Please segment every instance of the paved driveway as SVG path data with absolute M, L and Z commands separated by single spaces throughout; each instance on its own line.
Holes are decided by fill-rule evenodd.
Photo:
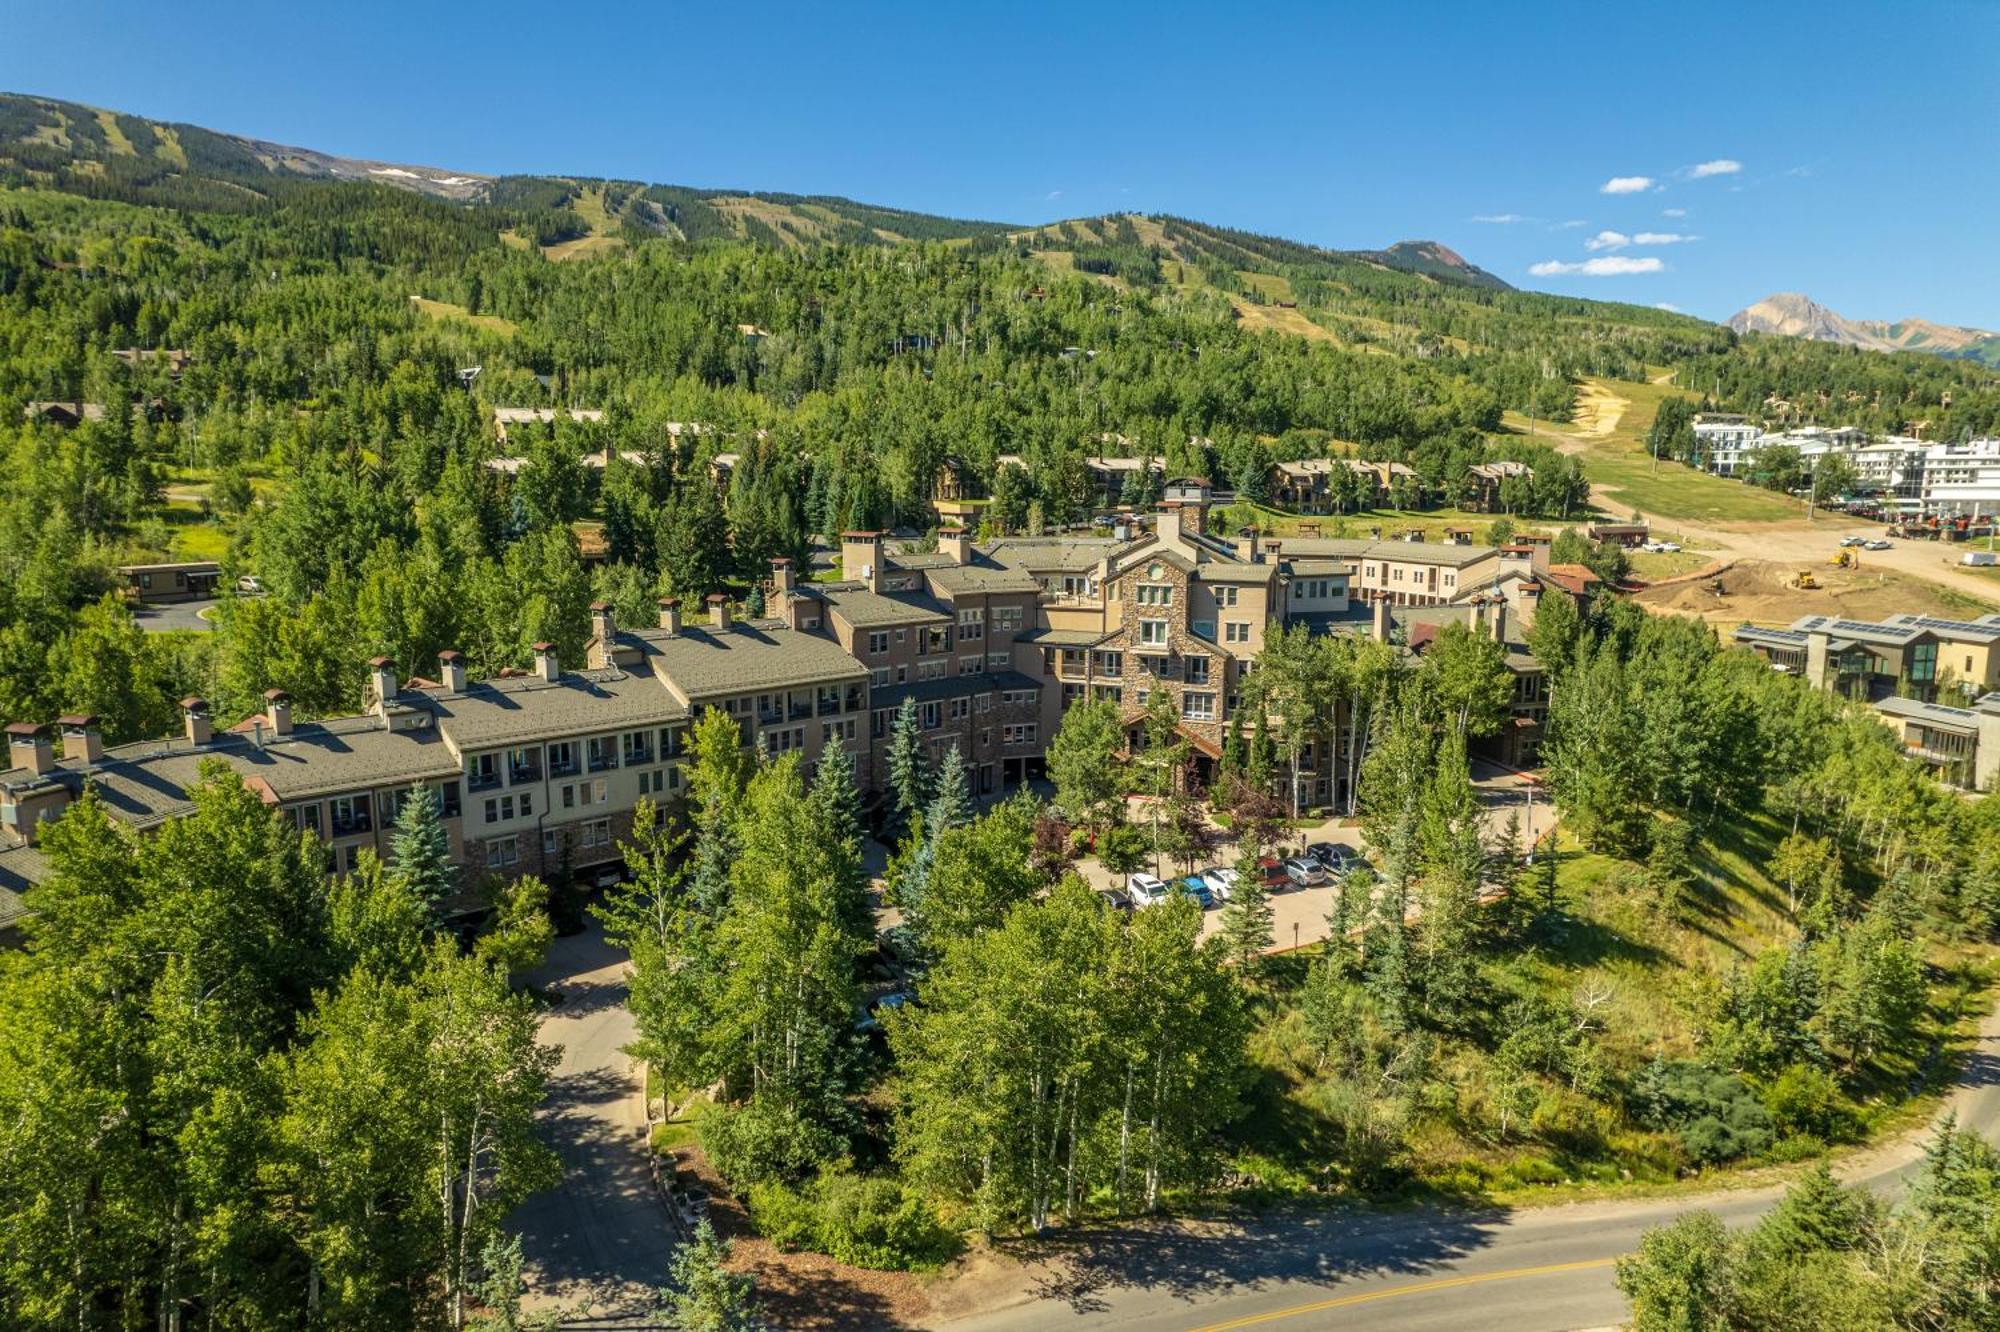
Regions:
M 217 604 L 213 598 L 172 603 L 149 604 L 144 602 L 134 608 L 134 618 L 145 632 L 160 632 L 180 630 L 211 631 L 215 623 L 205 615 Z
M 546 966 L 531 978 L 538 985 L 558 983 L 566 999 L 543 1020 L 542 1040 L 563 1050 L 543 1114 L 548 1139 L 561 1158 L 565 1174 L 559 1186 L 528 1200 L 509 1221 L 523 1237 L 532 1309 L 562 1305 L 594 1319 L 650 1311 L 653 1292 L 665 1282 L 673 1246 L 667 1218 L 649 1177 L 640 1073 L 620 1048 L 634 1038 L 634 1027 L 627 1008 L 626 955 L 606 942 L 595 919 L 583 934 L 556 941 Z

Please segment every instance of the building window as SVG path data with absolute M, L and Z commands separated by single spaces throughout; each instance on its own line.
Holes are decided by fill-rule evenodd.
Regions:
M 587 759 L 589 771 L 596 772 L 618 768 L 617 742 L 615 737 L 592 737 L 587 743 Z
M 551 777 L 573 775 L 577 770 L 575 742 L 563 741 L 551 743 L 548 747 L 548 772 Z
M 317 803 L 298 807 L 293 811 L 297 825 L 302 830 L 312 832 L 316 837 L 320 832 L 320 807 Z
M 917 663 L 917 680 L 934 680 L 944 678 L 946 662 L 938 660 L 925 660 Z
M 1232 586 L 1222 586 L 1214 589 L 1215 600 L 1217 605 L 1224 608 L 1234 608 L 1238 603 L 1239 588 Z
M 683 733 L 679 727 L 664 727 L 659 730 L 659 754 L 662 759 L 677 757 L 683 752 Z
M 1187 683 L 1195 685 L 1205 685 L 1209 683 L 1210 658 L 1204 656 L 1190 656 L 1185 659 L 1185 679 Z
M 887 667 L 878 667 L 871 670 L 871 684 L 876 688 L 885 688 L 889 686 L 891 678 L 891 670 Z
M 1172 588 L 1167 586 L 1151 585 L 1140 585 L 1135 590 L 1135 603 L 1142 606 L 1158 606 L 1162 607 L 1170 605 L 1172 600 Z
M 1118 651 L 1101 651 L 1096 654 L 1096 674 L 1103 676 L 1118 676 L 1123 674 L 1122 653 Z
M 1190 624 L 1191 631 L 1198 637 L 1208 640 L 1213 641 L 1215 636 L 1215 622 L 1211 620 L 1194 620 Z
M 1250 638 L 1250 625 L 1248 621 L 1225 621 L 1223 625 L 1225 643 L 1247 643 Z
M 1216 715 L 1216 694 L 1204 692 L 1187 692 L 1182 695 L 1182 715 L 1184 719 L 1207 721 L 1215 720 Z
M 472 757 L 468 762 L 467 783 L 470 790 L 477 791 L 492 789 L 500 784 L 498 755 L 492 754 L 480 754 Z
M 879 739 L 887 734 L 890 719 L 892 715 L 891 711 L 878 709 L 871 712 L 870 727 L 871 738 Z
M 1002 726 L 1002 743 L 1008 745 L 1033 743 L 1036 739 L 1038 728 L 1037 723 L 1019 723 Z
M 867 643 L 867 650 L 869 655 L 882 655 L 888 651 L 890 639 L 888 631 L 871 631 L 868 636 Z
M 372 827 L 370 803 L 366 796 L 334 797 L 329 803 L 331 832 L 335 837 L 369 831 Z
M 1018 632 L 1023 625 L 1023 609 L 1018 606 L 998 606 L 993 608 L 991 615 L 993 629 L 996 634 Z
M 519 785 L 537 782 L 541 779 L 539 748 L 516 748 L 507 752 L 507 765 L 510 785 Z
M 489 866 L 498 867 L 511 866 L 519 862 L 518 838 L 512 836 L 487 840 L 485 845 L 486 861 Z
M 961 697 L 948 700 L 948 718 L 953 721 L 963 721 L 969 716 L 970 708 L 970 702 L 968 698 Z
M 981 639 L 984 635 L 984 611 L 977 609 L 960 610 L 958 620 L 960 643 Z
M 923 730 L 933 730 L 938 728 L 940 724 L 940 705 L 936 702 L 926 702 L 921 705 L 920 712 L 920 725 Z
M 967 656 L 960 656 L 959 661 L 959 675 L 971 675 L 981 673 L 985 664 L 985 656 L 978 654 Z
M 638 731 L 625 734 L 623 738 L 623 762 L 628 766 L 639 766 L 652 762 L 652 737 L 650 731 Z
M 1146 619 L 1140 621 L 1140 643 L 1148 645 L 1165 645 L 1169 642 L 1168 621 L 1159 619 Z
M 443 782 L 440 792 L 441 802 L 441 816 L 448 819 L 461 817 L 462 812 L 461 783 L 455 780 Z

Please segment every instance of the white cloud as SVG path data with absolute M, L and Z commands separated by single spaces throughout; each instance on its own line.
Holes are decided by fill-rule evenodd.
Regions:
M 1631 243 L 1631 237 L 1613 230 L 1602 230 L 1584 242 L 1584 248 L 1589 251 L 1622 249 Z
M 1495 224 L 1513 224 L 1522 222 L 1526 220 L 1522 215 L 1511 213 L 1483 214 L 1473 216 L 1471 220 L 1476 223 Z
M 1696 180 L 1713 176 L 1738 174 L 1742 171 L 1742 163 L 1732 159 L 1716 159 L 1695 165 L 1688 170 L 1688 174 Z
M 1657 257 L 1606 256 L 1578 262 L 1550 260 L 1531 265 L 1528 272 L 1535 276 L 1577 275 L 1599 277 L 1653 273 L 1663 271 L 1664 265 Z
M 1646 176 L 1623 176 L 1612 178 L 1599 188 L 1601 193 L 1616 195 L 1644 192 L 1654 185 L 1653 178 Z
M 1683 218 L 1687 216 L 1687 210 L 1684 208 L 1668 208 L 1662 210 L 1662 215 L 1671 218 Z
M 1680 307 L 1669 302 L 1657 302 L 1653 307 L 1657 309 L 1668 312 L 1677 313 L 1681 312 Z
M 1572 219 L 1559 223 L 1557 229 L 1573 229 L 1583 227 L 1589 225 L 1588 219 Z
M 1674 244 L 1690 242 L 1699 239 L 1694 236 L 1675 233 L 1649 232 L 1639 232 L 1632 237 L 1632 243 L 1640 246 Z

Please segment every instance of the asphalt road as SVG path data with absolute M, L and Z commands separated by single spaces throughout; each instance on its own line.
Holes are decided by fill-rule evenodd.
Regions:
M 1247 1327 L 1377 1329 L 1411 1332 L 1476 1327 L 1483 1332 L 1555 1332 L 1616 1326 L 1628 1313 L 1613 1280 L 1613 1260 L 1635 1248 L 1643 1231 L 1693 1209 L 1712 1209 L 1730 1224 L 1746 1224 L 1762 1214 L 1782 1192 L 1771 1187 L 1649 1201 L 1591 1203 L 1541 1208 L 1301 1215 L 1251 1226 L 1192 1225 L 1114 1235 L 1041 1265 L 1032 1291 L 1008 1308 L 953 1322 L 953 1332 L 1055 1332 L 1075 1328 L 1216 1332 Z M 2000 1012 L 1987 1018 L 1959 1085 L 1942 1110 L 1992 1139 L 2000 1129 Z M 1851 1158 L 1839 1173 L 1888 1195 L 1901 1191 L 1919 1161 L 1928 1130 Z
M 205 615 L 217 604 L 214 598 L 173 603 L 142 603 L 134 608 L 134 618 L 143 631 L 151 633 L 170 631 L 211 631 L 215 627 L 213 621 Z
M 672 1250 L 668 1219 L 649 1178 L 640 1078 L 635 1063 L 621 1051 L 635 1034 L 626 999 L 626 954 L 608 944 L 594 918 L 583 934 L 557 940 L 544 967 L 528 979 L 539 985 L 558 984 L 566 999 L 543 1019 L 541 1039 L 563 1051 L 542 1115 L 545 1135 L 562 1160 L 564 1175 L 559 1186 L 529 1199 L 511 1216 L 509 1225 L 522 1235 L 532 1311 L 561 1306 L 601 1327 L 603 1317 L 650 1312 L 654 1292 L 666 1281 Z

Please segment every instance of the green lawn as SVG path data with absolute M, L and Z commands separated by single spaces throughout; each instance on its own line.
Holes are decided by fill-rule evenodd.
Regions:
M 436 319 L 463 322 L 486 331 L 507 337 L 514 337 L 520 329 L 513 322 L 494 315 L 469 313 L 464 306 L 411 295 L 410 302 L 424 315 Z
M 1720 524 L 1780 521 L 1800 516 L 1803 507 L 1793 499 L 1666 460 L 1654 461 L 1644 441 L 1661 401 L 1678 393 L 1669 385 L 1592 379 L 1585 381 L 1578 400 L 1586 407 L 1623 403 L 1615 422 L 1604 434 L 1589 434 L 1589 412 L 1568 427 L 1536 422 L 1534 434 L 1560 444 L 1579 437 L 1585 442 L 1580 454 L 1590 479 L 1649 518 Z M 1528 433 L 1529 421 L 1515 413 L 1508 413 L 1504 424 L 1515 433 Z

